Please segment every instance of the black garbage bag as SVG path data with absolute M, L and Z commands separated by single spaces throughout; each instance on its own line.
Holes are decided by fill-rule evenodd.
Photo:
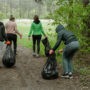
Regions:
M 48 58 L 43 68 L 42 73 L 42 77 L 45 79 L 54 79 L 58 78 L 57 64 L 56 59 L 51 57 L 48 57 Z
M 51 55 L 49 55 L 49 51 L 51 48 L 51 47 L 47 38 L 46 38 L 42 40 L 42 42 L 45 47 L 45 55 L 47 56 L 47 60 L 45 64 L 41 73 L 42 74 L 42 78 L 47 79 L 54 79 L 58 78 L 57 64 L 56 58 L 56 54 L 54 53 Z
M 45 54 L 48 58 L 49 54 L 49 50 L 51 49 L 51 47 L 49 43 L 48 38 L 46 38 L 42 40 L 43 46 L 44 44 L 45 49 L 44 52 L 45 50 Z
M 9 68 L 15 65 L 16 60 L 15 57 L 14 52 L 12 50 L 11 45 L 7 45 L 6 50 L 3 56 L 2 61 L 2 62 L 4 66 Z

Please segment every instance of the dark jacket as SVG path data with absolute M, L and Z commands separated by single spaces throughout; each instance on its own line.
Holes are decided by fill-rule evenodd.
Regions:
M 65 29 L 62 25 L 58 25 L 56 29 L 56 33 L 58 34 L 57 37 L 57 41 L 53 48 L 54 51 L 57 49 L 61 42 L 62 41 L 63 41 L 65 45 L 66 45 L 72 42 L 73 41 L 77 41 L 77 39 L 75 35 L 71 32 L 67 30 L 65 30 Z
M 4 42 L 2 41 L 6 40 L 5 28 L 3 23 L 1 21 L 0 24 L 0 41 Z

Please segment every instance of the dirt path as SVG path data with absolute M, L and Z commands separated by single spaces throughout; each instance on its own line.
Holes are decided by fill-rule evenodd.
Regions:
M 0 71 L 0 90 L 89 90 L 89 88 L 81 86 L 81 84 L 80 84 L 78 75 L 75 76 L 74 79 L 69 80 L 67 79 L 62 79 L 60 76 L 58 79 L 54 80 L 43 80 L 41 76 L 41 71 L 46 59 L 47 58 L 39 57 L 41 58 L 36 58 L 32 57 L 31 50 L 28 49 L 24 47 L 17 47 L 19 48 L 18 50 L 17 61 L 15 67 L 14 67 L 10 69 L 5 68 L 2 64 L 1 59 L 0 60 L 0 68 L 1 66 Z M 58 67 L 59 73 L 60 74 L 61 74 L 60 67 L 60 66 Z

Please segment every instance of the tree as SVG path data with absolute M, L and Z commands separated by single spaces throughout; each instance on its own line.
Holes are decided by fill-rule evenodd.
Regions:
M 89 49 L 86 50 L 90 50 L 90 45 L 89 41 L 90 43 L 90 5 L 88 1 L 89 0 L 82 1 L 85 3 L 83 4 L 81 0 L 57 0 L 56 6 L 57 6 L 56 10 L 54 10 L 54 12 L 50 14 L 50 16 L 53 20 L 54 18 L 54 24 L 61 24 L 65 25 L 65 26 L 68 30 L 72 30 L 72 32 L 74 32 L 79 40 L 83 50 L 85 51 L 85 50 L 84 46 L 85 47 L 89 48 Z M 81 33 L 84 32 L 83 34 Z
M 17 18 L 31 18 L 36 14 L 40 15 L 40 17 L 44 17 L 47 16 L 49 11 L 48 10 L 46 7 L 47 7 L 47 3 L 49 0 L 0 0 L 0 10 L 4 15 L 5 13 L 6 18 L 10 16 L 12 14 Z M 45 1 L 46 3 L 44 3 Z M 50 1 L 51 3 L 51 0 Z

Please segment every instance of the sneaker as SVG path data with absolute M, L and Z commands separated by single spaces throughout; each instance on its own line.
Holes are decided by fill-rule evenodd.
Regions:
M 36 53 L 35 52 L 31 55 L 36 56 Z
M 69 78 L 69 77 L 68 73 L 65 73 L 60 77 L 65 78 Z
M 69 75 L 69 79 L 72 79 L 73 78 L 72 73 L 67 74 Z
M 71 75 L 69 75 L 69 79 L 73 79 L 73 76 Z

